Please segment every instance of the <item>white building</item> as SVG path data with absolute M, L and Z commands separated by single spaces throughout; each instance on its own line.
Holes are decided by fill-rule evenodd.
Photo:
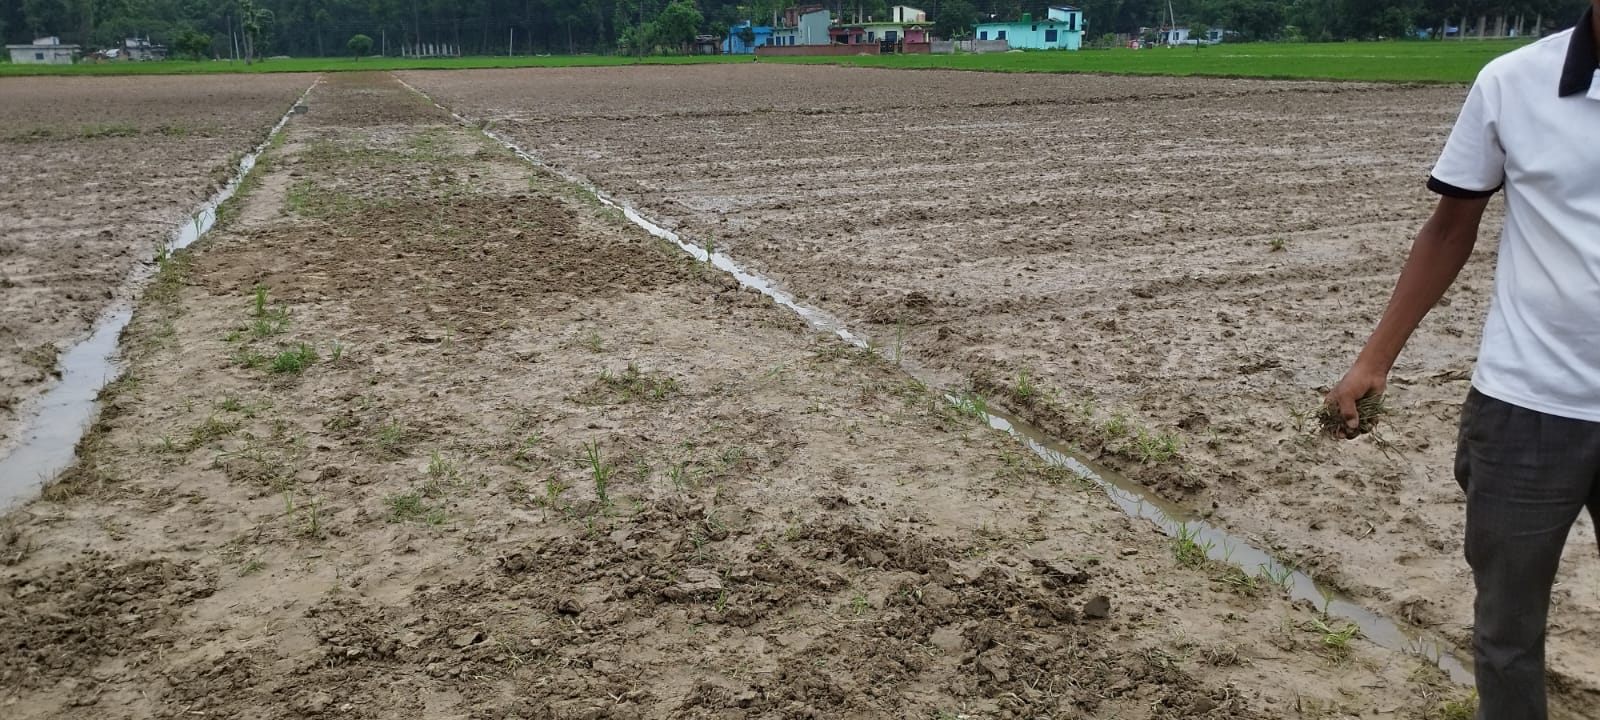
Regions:
M 816 9 L 800 13 L 792 11 L 787 12 L 781 24 L 773 29 L 772 44 L 779 46 L 814 45 L 827 45 L 831 42 L 829 31 L 832 21 L 831 13 L 824 9 Z
M 35 38 L 32 44 L 8 44 L 5 48 L 9 51 L 11 62 L 21 64 L 72 64 L 81 46 L 62 44 L 57 36 Z

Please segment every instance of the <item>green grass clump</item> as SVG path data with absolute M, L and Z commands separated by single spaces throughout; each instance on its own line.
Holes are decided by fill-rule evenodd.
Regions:
M 308 343 L 300 343 L 297 347 L 283 351 L 272 357 L 267 367 L 272 373 L 283 374 L 299 374 L 318 360 L 318 354 Z

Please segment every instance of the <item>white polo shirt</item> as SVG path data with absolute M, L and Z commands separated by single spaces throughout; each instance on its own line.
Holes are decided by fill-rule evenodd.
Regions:
M 1600 82 L 1595 82 L 1597 62 L 1590 26 L 1591 9 L 1574 31 L 1558 33 L 1494 60 L 1478 75 L 1430 179 L 1429 187 L 1440 194 L 1457 197 L 1484 197 L 1505 188 L 1506 216 L 1500 244 L 1494 291 L 1473 380 L 1474 387 L 1490 397 L 1551 415 L 1600 422 Z

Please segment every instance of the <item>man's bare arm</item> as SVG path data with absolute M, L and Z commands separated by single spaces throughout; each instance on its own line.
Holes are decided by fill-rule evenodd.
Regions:
M 1400 352 L 1423 318 L 1443 296 L 1469 258 L 1476 241 L 1481 220 L 1489 198 L 1463 199 L 1443 197 L 1417 236 L 1383 316 L 1350 370 L 1327 397 L 1327 403 L 1338 409 L 1347 426 L 1347 436 L 1354 436 L 1359 425 L 1358 399 L 1384 392 L 1388 374 Z

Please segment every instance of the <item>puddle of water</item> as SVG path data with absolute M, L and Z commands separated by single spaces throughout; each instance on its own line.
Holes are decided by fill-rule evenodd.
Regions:
M 1048 463 L 1061 466 L 1100 487 L 1122 512 L 1149 521 L 1171 538 L 1183 533 L 1204 549 L 1210 559 L 1238 567 L 1247 574 L 1279 578 L 1291 599 L 1310 601 L 1330 616 L 1355 624 L 1366 639 L 1391 650 L 1420 657 L 1438 666 L 1455 682 L 1469 686 L 1474 680 L 1468 663 L 1458 656 L 1453 644 L 1433 634 L 1402 626 L 1365 608 L 1337 592 L 1319 585 L 1311 576 L 1275 559 L 1272 555 L 1199 518 L 1195 513 L 1162 499 L 1119 475 L 1091 466 L 1058 441 L 1024 421 L 997 410 L 987 409 L 983 414 L 991 428 L 1011 435 Z M 769 279 L 745 269 L 727 256 L 692 244 L 649 219 L 624 202 L 618 201 L 575 173 L 548 164 L 507 139 L 481 126 L 478 130 L 528 162 L 586 190 L 606 206 L 620 210 L 627 219 L 656 237 L 671 241 L 688 254 L 733 275 L 741 285 L 758 291 L 799 315 L 818 330 L 830 332 L 858 347 L 869 347 L 866 339 L 849 331 L 838 319 L 817 309 L 802 305 Z M 441 105 L 402 80 L 401 84 L 429 101 L 464 125 L 477 126 L 466 118 Z M 956 396 L 945 396 L 950 403 L 964 405 Z
M 75 461 L 77 444 L 93 419 L 100 389 L 120 376 L 123 368 L 117 354 L 119 337 L 133 316 L 133 305 L 120 301 L 101 315 L 89 336 L 62 353 L 59 363 L 60 379 L 34 402 L 22 422 L 18 441 L 0 461 L 0 513 L 31 497 Z M 226 184 L 194 211 L 172 234 L 160 250 L 161 257 L 193 244 L 216 224 L 218 208 L 236 193 L 239 186 L 293 114 L 292 105 L 257 146 L 240 160 L 238 168 Z M 123 284 L 134 297 L 155 272 L 156 265 L 141 265 L 133 270 Z M 299 106 L 312 90 L 308 88 L 294 104 Z

